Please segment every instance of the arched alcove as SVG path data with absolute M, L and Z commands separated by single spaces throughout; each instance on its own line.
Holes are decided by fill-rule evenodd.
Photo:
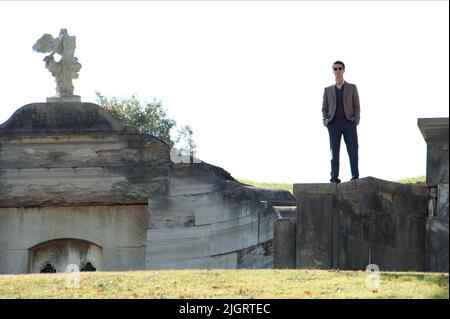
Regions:
M 81 269 L 86 268 L 85 266 L 89 263 L 89 269 L 94 269 L 90 266 L 94 266 L 97 271 L 102 270 L 103 262 L 102 247 L 88 241 L 77 239 L 56 239 L 33 246 L 29 250 L 29 272 L 32 273 L 51 272 L 52 269 L 56 270 L 56 273 L 66 272 L 67 266 L 72 265 L 77 265 Z

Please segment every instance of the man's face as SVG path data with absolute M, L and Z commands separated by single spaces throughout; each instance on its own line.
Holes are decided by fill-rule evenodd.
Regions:
M 333 68 L 333 73 L 334 73 L 336 77 L 342 77 L 344 72 L 346 71 L 344 70 L 343 65 L 339 64 L 335 64 L 331 67 Z

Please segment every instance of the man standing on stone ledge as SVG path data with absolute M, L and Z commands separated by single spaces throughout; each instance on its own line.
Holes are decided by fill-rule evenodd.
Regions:
M 330 143 L 331 157 L 331 183 L 340 183 L 339 174 L 339 160 L 341 137 L 343 135 L 350 161 L 352 180 L 359 178 L 358 161 L 358 147 L 357 126 L 360 120 L 360 106 L 359 97 L 356 85 L 344 81 L 343 75 L 345 71 L 345 64 L 341 61 L 335 61 L 332 66 L 336 83 L 330 86 L 325 88 L 322 107 L 323 119 L 323 124 L 328 128 Z

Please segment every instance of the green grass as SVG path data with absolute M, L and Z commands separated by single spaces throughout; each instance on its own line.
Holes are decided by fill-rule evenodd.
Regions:
M 293 193 L 293 184 L 285 183 L 264 182 L 257 182 L 245 179 L 237 179 L 239 182 L 253 186 L 257 187 L 277 189 L 286 190 L 292 193 Z
M 211 270 L 181 270 L 80 273 L 79 289 L 66 287 L 66 280 L 70 274 L 38 274 L 16 275 L 0 275 L 0 298 L 141 298 L 168 298 L 172 299 L 221 298 L 295 298 L 415 298 L 448 298 L 448 273 L 388 272 L 380 272 L 380 287 L 376 289 L 368 289 L 365 284 L 367 276 L 364 271 L 291 270 L 260 269 L 256 270 Z
M 419 177 L 403 178 L 405 179 L 396 180 L 395 182 L 407 184 L 424 183 L 426 182 L 426 176 L 417 176 Z
M 239 182 L 257 187 L 268 188 L 286 190 L 292 193 L 293 193 L 293 184 L 285 183 L 263 182 L 257 182 L 245 179 L 237 179 Z M 417 177 L 406 178 L 397 180 L 393 181 L 399 183 L 408 184 L 425 183 L 427 177 L 423 176 L 419 176 Z

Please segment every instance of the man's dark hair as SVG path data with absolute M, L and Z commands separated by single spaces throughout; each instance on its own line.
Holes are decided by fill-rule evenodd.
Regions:
M 345 64 L 341 61 L 337 61 L 333 63 L 333 65 L 337 64 L 342 65 L 344 71 L 345 69 Z

